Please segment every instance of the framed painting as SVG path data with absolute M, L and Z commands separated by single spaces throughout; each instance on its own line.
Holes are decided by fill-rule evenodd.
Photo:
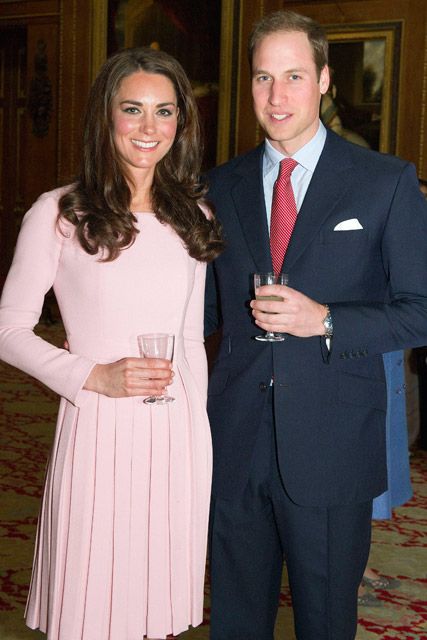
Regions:
M 107 37 L 107 55 L 122 48 L 141 46 L 146 46 L 165 51 L 175 57 L 183 66 L 192 84 L 201 116 L 204 141 L 204 169 L 215 166 L 217 151 L 219 92 L 221 24 L 221 0 L 213 0 L 208 3 L 196 3 L 191 0 L 108 0 Z
M 322 118 L 324 122 L 346 137 L 358 143 L 383 152 L 395 153 L 396 147 L 401 33 L 402 26 L 400 21 L 393 22 L 338 25 L 325 25 L 330 45 L 329 59 L 331 71 L 331 86 L 322 106 Z
M 204 136 L 204 169 L 208 169 L 216 164 L 226 161 L 235 154 L 238 136 L 239 100 L 242 19 L 245 14 L 243 0 L 211 0 L 207 2 L 196 2 L 192 0 L 92 0 L 92 21 L 91 78 L 94 79 L 101 65 L 109 54 L 123 47 L 144 45 L 162 48 L 180 61 L 192 82 L 201 114 Z M 256 0 L 250 12 L 259 13 L 258 5 L 262 0 Z

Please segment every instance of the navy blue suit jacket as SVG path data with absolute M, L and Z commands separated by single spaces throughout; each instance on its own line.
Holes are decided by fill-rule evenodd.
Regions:
M 213 494 L 224 498 L 241 493 L 248 479 L 256 436 L 270 381 L 274 376 L 274 405 L 279 463 L 284 484 L 291 499 L 299 504 L 324 506 L 368 500 L 386 490 L 385 441 L 386 391 L 382 353 L 427 343 L 427 206 L 419 190 L 415 169 L 410 163 L 358 147 L 328 131 L 326 142 L 299 214 L 282 269 L 289 274 L 289 285 L 319 302 L 330 304 L 335 334 L 329 352 L 323 337 L 300 338 L 289 335 L 283 343 L 267 344 L 253 340 L 260 331 L 253 322 L 248 303 L 253 297 L 253 273 L 272 271 L 262 180 L 262 146 L 209 172 L 209 195 L 224 230 L 226 250 L 208 269 L 206 296 L 206 335 L 222 325 L 222 343 L 210 379 L 208 401 L 214 448 Z M 363 229 L 334 232 L 337 224 L 356 217 Z

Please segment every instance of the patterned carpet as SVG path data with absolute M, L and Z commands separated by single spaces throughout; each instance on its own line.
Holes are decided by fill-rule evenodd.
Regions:
M 43 634 L 28 630 L 22 620 L 30 572 L 33 543 L 43 476 L 54 426 L 57 403 L 55 395 L 39 383 L 0 362 L 0 430 L 1 460 L 0 483 L 1 496 L 0 527 L 0 612 L 0 640 L 35 640 L 45 638 Z M 427 640 L 427 452 L 415 451 L 411 459 L 412 478 L 415 496 L 407 505 L 396 510 L 393 520 L 377 522 L 374 526 L 370 566 L 391 577 L 399 579 L 400 585 L 397 589 L 376 591 L 380 606 L 372 607 L 361 607 L 357 640 Z M 293 640 L 291 598 L 284 573 L 276 633 L 277 640 Z M 209 594 L 207 585 L 206 590 L 206 619 L 203 625 L 182 635 L 183 640 L 208 640 Z M 39 333 L 55 344 L 62 344 L 61 328 L 57 325 L 40 327 Z

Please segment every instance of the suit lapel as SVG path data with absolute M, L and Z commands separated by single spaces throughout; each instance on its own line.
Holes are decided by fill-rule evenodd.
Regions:
M 245 241 L 253 258 L 257 272 L 272 272 L 272 266 L 269 242 L 269 237 L 262 183 L 262 161 L 264 145 L 262 144 L 244 158 L 236 169 L 237 180 L 231 192 Z
M 282 269 L 287 272 L 294 264 L 316 236 L 322 226 L 352 182 L 352 162 L 347 151 L 347 147 L 337 135 L 328 132 L 324 148 L 318 162 L 298 216 L 290 242 L 286 253 Z
M 332 212 L 352 182 L 352 163 L 347 144 L 338 136 L 328 131 L 326 142 L 298 215 L 295 227 L 285 257 L 282 270 L 287 271 L 291 268 L 316 236 L 327 218 Z M 272 265 L 269 240 L 269 236 L 262 183 L 262 163 L 264 143 L 244 157 L 235 170 L 236 180 L 231 192 L 245 241 L 253 258 L 257 272 L 272 272 Z

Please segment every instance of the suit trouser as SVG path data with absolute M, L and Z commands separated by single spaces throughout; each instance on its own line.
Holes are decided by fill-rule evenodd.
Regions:
M 254 453 L 250 478 L 243 495 L 231 500 L 213 498 L 211 508 L 210 535 L 211 607 L 211 640 L 272 640 L 279 601 L 283 561 L 286 561 L 292 598 L 296 636 L 298 640 L 354 640 L 357 626 L 357 592 L 368 558 L 370 545 L 372 502 L 322 508 L 300 506 L 292 502 L 284 489 L 277 463 L 271 392 L 267 402 Z

